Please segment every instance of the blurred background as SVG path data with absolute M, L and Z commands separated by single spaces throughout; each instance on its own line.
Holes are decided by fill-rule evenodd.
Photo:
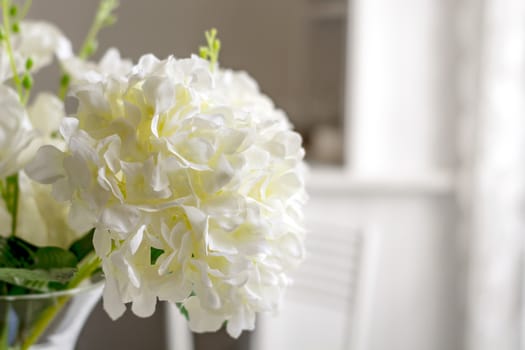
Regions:
M 197 52 L 205 30 L 216 26 L 222 41 L 221 66 L 248 71 L 278 106 L 284 109 L 303 137 L 311 170 L 308 183 L 311 198 L 307 211 L 309 259 L 297 274 L 297 283 L 290 291 L 288 301 L 279 319 L 261 319 L 252 341 L 256 349 L 484 350 L 525 349 L 525 271 L 524 266 L 525 200 L 525 1 L 513 0 L 122 0 L 116 25 L 101 32 L 98 58 L 110 46 L 119 47 L 122 55 L 136 61 L 141 54 L 151 52 L 162 58 L 171 54 L 181 57 Z M 113 323 L 98 308 L 83 334 L 78 349 L 190 349 L 185 329 L 171 309 L 160 307 L 155 317 L 143 321 L 128 314 L 124 319 Z M 35 0 L 30 16 L 56 22 L 78 48 L 84 38 L 98 2 L 77 0 Z M 37 77 L 38 89 L 58 87 L 56 68 Z

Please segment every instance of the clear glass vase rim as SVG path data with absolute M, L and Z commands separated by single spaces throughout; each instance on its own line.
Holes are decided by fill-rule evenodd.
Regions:
M 70 289 L 63 290 L 44 293 L 25 294 L 17 295 L 0 295 L 0 302 L 5 301 L 12 301 L 33 300 L 37 300 L 49 298 L 53 298 L 63 296 L 69 296 L 78 294 L 96 289 L 103 285 L 105 281 L 103 277 L 101 279 L 93 282 L 87 283 L 83 285 Z

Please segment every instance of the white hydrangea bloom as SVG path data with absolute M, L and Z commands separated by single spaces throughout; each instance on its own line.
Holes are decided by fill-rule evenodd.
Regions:
M 52 144 L 63 149 L 64 142 L 51 137 L 57 131 L 61 120 L 65 115 L 63 103 L 53 95 L 46 93 L 39 94 L 32 105 L 26 111 L 19 101 L 17 94 L 11 89 L 4 86 L 0 86 L 0 151 L 0 179 L 18 173 L 19 177 L 19 205 L 17 225 L 17 235 L 31 243 L 40 246 L 57 246 L 66 248 L 79 236 L 78 232 L 72 230 L 67 224 L 68 212 L 68 204 L 57 202 L 51 194 L 51 186 L 39 184 L 30 180 L 21 169 L 36 154 L 39 145 Z M 11 225 L 12 219 L 1 196 L 0 199 L 0 235 L 5 237 L 11 235 Z
M 33 64 L 31 71 L 35 72 L 45 66 L 51 63 L 54 55 L 62 61 L 73 56 L 72 46 L 70 42 L 60 31 L 57 27 L 50 23 L 42 21 L 35 21 L 25 20 L 20 23 L 20 33 L 12 35 L 13 54 L 18 73 L 23 73 L 25 70 L 25 65 L 28 58 L 32 58 Z M 0 46 L 0 83 L 14 76 L 11 68 L 8 55 L 6 54 L 4 46 Z
M 26 158 L 21 156 L 23 152 L 33 140 L 35 133 L 33 130 L 27 114 L 19 99 L 17 92 L 6 86 L 0 84 L 0 176 L 0 180 L 16 173 L 24 166 L 24 159 Z
M 67 249 L 74 241 L 82 236 L 82 232 L 75 232 L 68 224 L 68 218 L 69 208 L 65 203 L 57 202 L 52 195 L 51 190 L 51 186 L 37 183 L 29 179 L 22 170 L 19 174 L 19 188 L 20 192 L 17 225 L 17 236 L 37 246 L 55 246 Z M 5 237 L 10 235 L 11 223 L 12 218 L 7 212 L 3 200 L 0 206 L 0 219 L 2 223 L 0 227 L 0 235 Z
M 210 63 L 196 57 L 178 60 L 171 57 L 161 61 L 151 55 L 142 57 L 128 76 L 107 77 L 99 82 L 82 84 L 74 90 L 80 104 L 75 118 L 66 118 L 60 128 L 68 147 L 65 152 L 49 146 L 42 148 L 30 168 L 31 176 L 45 183 L 54 183 L 53 192 L 58 198 L 72 202 L 70 222 L 78 231 L 96 227 L 94 242 L 96 251 L 102 259 L 106 282 L 103 305 L 112 318 L 118 318 L 125 310 L 123 303 L 132 302 L 133 313 L 147 317 L 153 313 L 157 299 L 183 303 L 189 313 L 192 331 L 216 331 L 226 320 L 228 333 L 237 338 L 242 330 L 254 328 L 256 312 L 276 310 L 288 281 L 287 272 L 303 260 L 302 207 L 306 199 L 303 176 L 303 150 L 300 136 L 292 131 L 285 114 L 274 107 L 270 99 L 260 93 L 256 83 L 244 73 L 210 70 Z M 151 255 L 155 252 L 162 253 L 153 263 Z
M 129 72 L 133 65 L 131 60 L 121 58 L 120 53 L 117 48 L 110 48 L 103 56 L 99 63 L 96 63 L 84 60 L 74 56 L 67 59 L 62 62 L 63 68 L 72 78 L 73 82 L 77 82 L 85 80 L 92 82 L 102 81 L 106 75 L 124 76 Z
M 31 105 L 28 109 L 28 115 L 32 125 L 35 129 L 39 131 L 41 137 L 44 138 L 45 142 L 52 142 L 53 135 L 58 132 L 62 120 L 65 116 L 65 112 L 64 103 L 56 96 L 50 93 L 44 92 L 38 94 Z

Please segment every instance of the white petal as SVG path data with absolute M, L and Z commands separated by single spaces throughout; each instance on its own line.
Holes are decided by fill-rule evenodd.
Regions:
M 106 277 L 104 289 L 103 294 L 103 305 L 104 309 L 113 321 L 121 317 L 126 310 L 125 306 L 121 299 L 116 282 L 111 276 L 113 275 L 109 273 L 108 274 L 106 269 L 104 269 Z
M 208 312 L 201 307 L 199 299 L 195 296 L 191 296 L 185 303 L 184 301 L 184 306 L 188 312 L 189 316 L 189 325 L 190 329 L 194 332 L 200 333 L 205 332 L 214 332 L 220 329 L 224 321 L 224 317 L 221 315 Z
M 144 96 L 149 105 L 155 107 L 155 114 L 161 114 L 167 111 L 172 105 L 175 96 L 174 91 L 174 87 L 172 83 L 167 79 L 154 76 L 145 81 L 143 86 L 143 90 Z
M 142 225 L 133 236 L 130 241 L 130 249 L 132 254 L 135 254 L 140 246 L 142 242 L 144 235 L 144 231 L 146 230 L 146 226 Z
M 114 205 L 104 210 L 100 219 L 100 221 L 104 226 L 110 230 L 120 233 L 131 233 L 136 226 L 139 220 L 140 216 L 139 211 L 134 208 L 130 206 L 122 205 Z
M 37 136 L 33 130 L 25 110 L 20 101 L 15 91 L 0 84 L 0 179 L 15 173 L 23 167 L 25 161 L 29 160 L 32 154 L 27 155 L 22 159 L 21 154 L 33 140 Z
M 69 225 L 79 232 L 86 232 L 96 226 L 96 218 L 87 204 L 87 203 L 77 200 L 72 203 L 68 219 Z
M 28 114 L 32 124 L 40 133 L 46 137 L 51 137 L 51 134 L 59 129 L 60 123 L 65 114 L 64 106 L 63 102 L 54 95 L 47 93 L 39 93 L 37 96 L 33 104 L 28 109 Z
M 78 128 L 79 122 L 79 120 L 75 118 L 63 118 L 63 119 L 60 125 L 59 130 L 61 134 L 68 143 L 70 138 L 74 133 L 75 133 Z
M 25 20 L 20 23 L 20 33 L 12 36 L 12 46 L 16 48 L 14 52 L 13 56 L 18 73 L 23 73 L 25 70 L 25 63 L 29 57 L 33 60 L 32 72 L 36 72 L 41 68 L 51 63 L 54 54 L 60 61 L 73 56 L 71 44 L 67 38 L 63 35 L 57 27 L 50 23 L 42 21 L 33 21 Z M 0 47 L 0 79 L 4 80 L 12 77 L 12 71 L 9 65 L 5 65 L 5 61 L 1 58 L 7 58 L 4 47 Z
M 25 171 L 29 177 L 38 182 L 45 184 L 50 184 L 54 183 L 66 175 L 63 164 L 64 162 L 65 154 L 53 146 L 43 146 L 38 150 L 36 155 L 30 163 L 26 166 Z
M 251 330 L 255 329 L 255 313 L 246 309 L 246 308 L 241 306 L 235 314 L 228 320 L 227 327 L 227 331 L 230 336 L 234 338 L 238 338 L 241 334 L 243 330 Z
M 148 317 L 152 316 L 155 311 L 157 299 L 155 295 L 148 293 L 144 292 L 139 296 L 134 299 L 132 305 L 132 310 L 134 314 L 140 317 Z
M 97 227 L 94 233 L 93 242 L 94 247 L 96 252 L 98 256 L 103 257 L 107 256 L 110 253 L 111 249 L 111 240 L 109 232 L 108 233 L 106 229 L 102 229 L 98 227 Z

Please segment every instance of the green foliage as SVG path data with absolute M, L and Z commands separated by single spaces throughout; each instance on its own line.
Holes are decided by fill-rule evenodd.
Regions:
M 61 78 L 60 83 L 61 86 L 68 86 L 70 84 L 71 78 L 67 73 L 64 73 Z
M 97 9 L 97 11 L 92 24 L 78 54 L 78 58 L 85 60 L 92 56 L 96 51 L 98 47 L 98 42 L 97 38 L 99 33 L 102 29 L 112 25 L 116 22 L 117 18 L 114 13 L 119 5 L 119 0 L 101 0 Z M 61 80 L 58 95 L 61 100 L 65 100 L 70 83 L 70 77 L 64 73 Z
M 76 256 L 72 252 L 56 247 L 42 247 L 37 250 L 35 254 L 35 258 L 33 268 L 48 269 L 64 267 L 76 267 L 78 261 Z
M 150 259 L 151 265 L 154 265 L 158 259 L 164 252 L 164 250 L 151 247 L 150 250 Z
M 29 90 L 32 88 L 33 84 L 33 80 L 30 74 L 29 73 L 25 73 L 22 79 L 22 85 L 25 90 Z
M 9 15 L 12 17 L 16 17 L 18 12 L 18 8 L 14 3 L 9 9 Z
M 72 244 L 69 250 L 58 247 L 38 247 L 18 237 L 0 237 L 0 295 L 19 295 L 23 294 L 54 291 L 74 287 L 82 280 L 91 276 L 101 266 L 98 258 L 88 258 L 94 251 L 92 240 L 94 230 L 91 230 Z
M 101 0 L 94 19 L 93 23 L 83 44 L 79 53 L 79 57 L 83 59 L 89 58 L 90 56 L 94 54 L 98 46 L 97 36 L 100 31 L 104 28 L 113 25 L 117 19 L 113 12 L 118 8 L 119 4 L 118 0 Z
M 0 268 L 0 281 L 12 285 L 25 288 L 32 291 L 41 292 L 49 292 L 55 289 L 50 284 L 50 282 L 55 282 L 59 284 L 64 284 L 73 276 L 75 269 L 73 268 L 65 268 L 45 270 L 26 269 L 18 268 Z
M 33 67 L 34 61 L 33 62 L 32 58 L 28 58 L 25 63 L 25 67 L 26 71 L 28 71 Z
M 187 310 L 183 305 L 182 303 L 176 303 L 177 308 L 178 308 L 180 313 L 184 316 L 187 321 L 189 321 L 189 314 Z
M 83 259 L 89 254 L 94 251 L 93 243 L 94 229 L 92 229 L 79 239 L 71 244 L 69 251 L 76 256 L 77 261 L 81 261 Z
M 17 237 L 8 237 L 10 238 L 0 237 L 0 267 L 26 268 L 32 266 L 34 262 L 35 253 L 39 248 Z
M 11 233 L 14 235 L 16 230 L 17 215 L 18 205 L 18 195 L 19 191 L 18 184 L 18 174 L 15 174 L 8 177 L 3 181 L 1 182 L 0 191 L 6 205 L 8 211 L 12 219 Z
M 205 32 L 206 42 L 207 40 L 207 46 L 203 46 L 199 48 L 199 54 L 201 58 L 209 60 L 212 68 L 218 63 L 221 46 L 221 42 L 217 37 L 217 31 L 214 27 L 210 30 Z
M 113 25 L 116 21 L 116 16 L 112 13 L 117 9 L 119 5 L 118 0 L 102 0 L 99 6 L 97 13 L 95 17 L 95 21 L 99 23 L 103 26 L 108 26 Z

